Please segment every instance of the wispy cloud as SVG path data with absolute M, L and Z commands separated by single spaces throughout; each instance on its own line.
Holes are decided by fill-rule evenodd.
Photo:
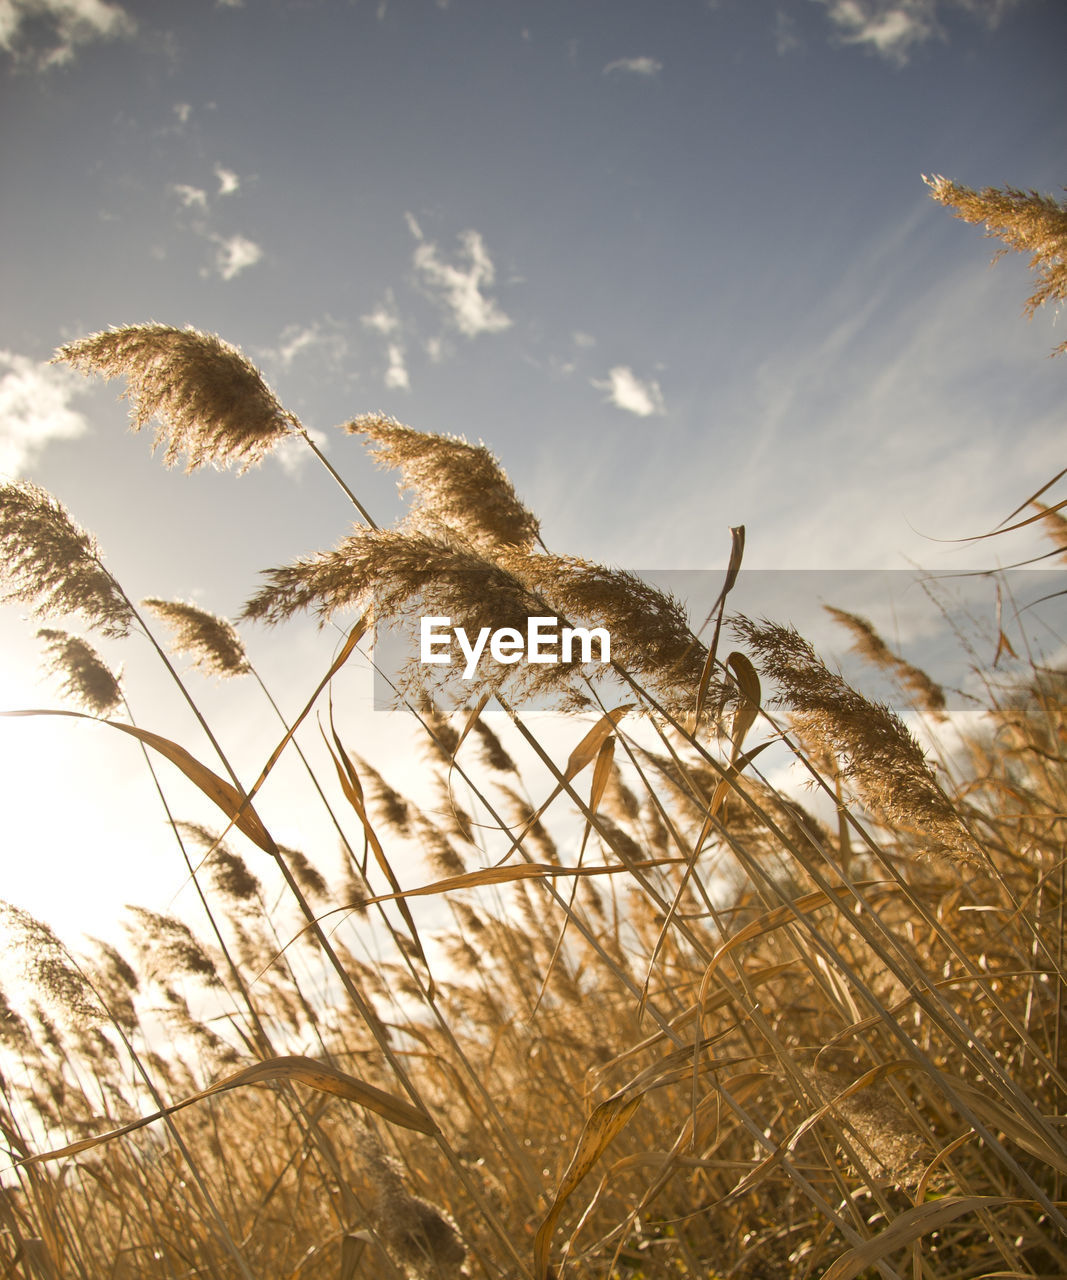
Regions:
M 946 8 L 944 0 L 820 0 L 826 7 L 828 17 L 837 29 L 844 44 L 858 44 L 898 66 L 906 63 L 913 49 L 935 37 L 944 37 L 945 31 L 939 20 L 939 12 Z M 987 26 L 994 27 L 1007 11 L 1021 0 L 951 0 L 952 7 L 963 10 Z
M 188 184 L 175 183 L 171 185 L 171 189 L 185 208 L 199 208 L 207 211 L 207 195 L 206 191 Z
M 460 332 L 468 336 L 499 332 L 511 326 L 512 321 L 484 291 L 495 281 L 495 269 L 481 236 L 476 230 L 466 230 L 460 234 L 460 265 L 443 261 L 435 243 L 421 240 L 414 253 L 413 261 L 424 282 Z
M 385 336 L 396 334 L 400 328 L 400 320 L 396 308 L 394 295 L 391 290 L 387 290 L 384 300 L 378 304 L 373 311 L 361 316 L 361 322 L 365 327 Z
M 411 384 L 406 362 L 406 348 L 402 336 L 403 328 L 392 289 L 388 289 L 383 300 L 369 313 L 362 316 L 361 321 L 364 327 L 389 339 L 387 346 L 387 366 L 384 378 L 385 386 L 390 389 L 409 390 Z
M 263 256 L 262 248 L 255 242 L 239 233 L 225 238 L 220 235 L 212 234 L 208 237 L 217 247 L 215 258 L 215 269 L 221 278 L 228 281 L 259 262 Z
M 50 440 L 73 439 L 85 433 L 88 425 L 84 416 L 71 407 L 72 399 L 86 389 L 85 381 L 66 368 L 37 362 L 30 358 L 7 350 L 0 350 L 0 475 L 7 479 L 17 479 L 33 463 Z
M 240 180 L 237 174 L 233 171 L 216 164 L 213 171 L 219 185 L 218 196 L 225 196 L 237 192 L 240 187 Z
M 663 68 L 662 62 L 650 56 L 617 59 L 607 64 L 603 69 L 603 74 L 608 75 L 617 73 L 632 74 L 644 77 L 655 77 Z
M 348 327 L 326 314 L 322 319 L 306 324 L 290 324 L 283 329 L 275 346 L 260 348 L 256 357 L 272 368 L 280 366 L 280 370 L 289 370 L 298 360 L 305 366 L 314 361 L 313 368 L 327 370 L 332 377 L 343 373 L 349 353 Z
M 410 379 L 405 360 L 405 351 L 402 345 L 394 342 L 388 345 L 388 365 L 385 375 L 385 386 L 390 389 L 405 390 L 410 390 Z
M 782 8 L 776 11 L 773 27 L 776 53 L 780 56 L 785 56 L 802 45 L 797 30 L 796 19 Z
M 42 70 L 70 63 L 80 47 L 99 39 L 113 39 L 131 36 L 137 27 L 134 20 L 121 5 L 105 0 L 0 0 L 0 48 L 20 63 L 31 64 Z
M 618 365 L 611 369 L 606 380 L 591 380 L 593 386 L 607 393 L 606 400 L 618 408 L 642 417 L 663 414 L 665 410 L 661 389 L 657 381 L 651 379 L 643 380 L 637 377 L 629 366 Z

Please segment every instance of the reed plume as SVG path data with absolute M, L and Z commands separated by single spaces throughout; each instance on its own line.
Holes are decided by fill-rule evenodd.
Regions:
M 214 335 L 162 325 L 150 324 L 105 330 L 59 348 L 53 360 L 64 361 L 85 374 L 97 373 L 109 378 L 124 374 L 128 385 L 123 397 L 131 399 L 131 428 L 137 432 L 152 418 L 158 420 L 153 449 L 166 440 L 165 463 L 170 467 L 185 453 L 187 473 L 206 463 L 222 469 L 236 463 L 242 473 L 289 435 L 303 433 L 297 418 L 284 410 L 255 367 L 234 347 Z
M 832 753 L 843 761 L 842 776 L 850 780 L 867 806 L 889 825 L 921 833 L 929 842 L 930 851 L 964 861 L 977 861 L 981 855 L 955 809 L 938 784 L 918 743 L 897 715 L 885 705 L 869 701 L 826 667 L 806 641 L 792 627 L 735 617 L 733 627 L 757 654 L 761 670 L 781 687 L 780 700 L 789 704 L 798 730 L 815 749 Z
M 0 486 L 0 548 L 5 588 L 0 600 L 32 604 L 38 617 L 79 613 L 105 636 L 126 636 L 136 621 L 130 603 L 102 564 L 95 540 L 77 525 L 59 501 L 42 488 L 25 480 Z
M 122 692 L 118 681 L 96 652 L 86 641 L 65 631 L 45 628 L 38 630 L 37 635 L 44 645 L 47 656 L 47 670 L 60 678 L 62 691 L 91 713 L 104 718 L 122 702 Z
M 233 677 L 248 674 L 251 670 L 243 643 L 235 628 L 227 619 L 217 616 L 189 602 L 163 600 L 155 597 L 146 599 L 141 603 L 171 626 L 173 633 L 173 646 L 176 653 L 194 655 L 194 665 L 211 674 L 221 677 Z
M 27 981 L 35 992 L 46 999 L 50 1008 L 71 1027 L 85 1027 L 101 1020 L 104 1012 L 100 999 L 65 947 L 50 927 L 23 909 L 5 901 L 0 901 L 0 926 L 13 953 L 17 957 Z
M 532 590 L 545 598 L 556 612 L 569 620 L 605 628 L 611 636 L 613 661 L 656 693 L 673 711 L 683 712 L 692 710 L 707 653 L 691 631 L 683 605 L 674 597 L 628 571 L 614 569 L 576 557 L 544 554 L 540 555 L 507 555 L 501 562 Z
M 945 720 L 946 699 L 944 691 L 926 672 L 910 663 L 890 649 L 868 620 L 857 615 L 831 606 L 824 606 L 827 612 L 851 633 L 853 640 L 852 650 L 875 665 L 894 674 L 914 696 L 919 707 L 936 719 Z
M 1029 317 L 1046 302 L 1067 300 L 1067 206 L 1051 196 L 1010 187 L 975 190 L 938 175 L 924 178 L 933 199 L 955 210 L 954 216 L 972 224 L 985 223 L 987 237 L 1001 239 L 1009 248 L 1031 254 L 1029 267 L 1037 273 L 1037 286 L 1025 304 L 1024 311 Z M 1067 352 L 1066 340 L 1052 354 Z M 994 261 L 1006 253 L 1006 248 L 996 254 Z
M 411 528 L 437 536 L 455 536 L 482 552 L 492 553 L 497 548 L 531 549 L 539 538 L 539 523 L 516 496 L 514 488 L 495 457 L 484 445 L 472 445 L 460 437 L 420 432 L 382 414 L 366 414 L 345 423 L 345 432 L 362 435 L 371 445 L 371 453 L 381 465 L 401 470 L 400 489 L 415 495 L 409 520 Z

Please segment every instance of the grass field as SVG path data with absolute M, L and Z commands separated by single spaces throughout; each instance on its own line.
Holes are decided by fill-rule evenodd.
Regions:
M 3 487 L 0 512 L 8 594 L 50 619 L 41 642 L 74 707 L 138 739 L 210 925 L 200 937 L 179 919 L 132 911 L 127 953 L 103 942 L 78 955 L 18 907 L 4 907 L 4 930 L 37 995 L 0 1018 L 0 1124 L 11 1163 L 0 1192 L 0 1274 L 45 1280 L 151 1277 L 624 1277 L 633 1278 L 1055 1277 L 1067 1274 L 1067 1049 L 1064 1044 L 1067 677 L 1054 659 L 1025 649 L 1025 629 L 1009 614 L 978 670 L 984 703 L 960 730 L 934 677 L 910 665 L 842 604 L 835 619 L 901 695 L 897 711 L 850 687 L 793 631 L 772 621 L 730 617 L 729 586 L 743 568 L 743 531 L 707 630 L 695 636 L 679 603 L 631 575 L 555 553 L 487 450 L 370 416 L 349 425 L 414 496 L 403 524 L 380 530 L 367 511 L 337 548 L 271 571 L 240 626 L 315 614 L 345 627 L 335 662 L 254 783 L 229 767 L 222 723 L 194 751 L 131 721 L 122 688 L 88 642 L 51 622 L 74 615 L 102 635 L 146 634 L 191 706 L 197 693 L 171 660 L 181 654 L 223 678 L 258 682 L 236 627 L 183 602 L 131 601 L 62 505 L 31 483 Z M 403 671 L 397 700 L 410 711 L 416 801 L 350 750 L 350 729 L 333 718 L 328 686 L 384 618 L 411 625 L 432 612 L 476 630 L 547 614 L 611 631 L 614 678 L 599 686 L 587 665 L 497 666 L 465 686 L 452 668 Z M 127 378 L 138 426 L 155 418 L 172 457 L 243 466 L 292 435 L 327 459 L 236 350 L 193 331 L 151 326 L 99 334 L 62 352 L 78 368 Z M 256 812 L 256 794 L 278 760 L 317 736 L 317 716 L 330 754 L 309 765 L 347 862 L 342 883 L 278 842 Z M 217 827 L 186 822 L 167 803 L 174 766 L 215 804 Z M 547 747 L 525 708 L 531 696 L 555 698 L 564 751 Z M 806 792 L 772 787 L 760 766 L 788 754 L 807 778 Z M 1044 512 L 1045 528 L 1067 546 L 1058 512 Z M 924 752 L 913 730 L 952 749 Z

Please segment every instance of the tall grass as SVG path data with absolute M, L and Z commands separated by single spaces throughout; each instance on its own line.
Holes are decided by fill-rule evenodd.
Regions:
M 211 674 L 252 680 L 280 713 L 234 625 L 183 602 L 131 602 L 92 541 L 53 497 L 25 483 L 0 489 L 8 593 L 51 623 L 40 635 L 69 702 L 138 740 L 153 771 L 161 755 L 199 788 L 221 814 L 213 829 L 173 812 L 163 769 L 152 776 L 208 923 L 199 935 L 180 919 L 133 910 L 127 951 L 102 942 L 75 956 L 47 927 L 10 905 L 1 922 L 34 996 L 0 1011 L 0 1126 L 10 1165 L 0 1192 L 0 1273 L 26 1277 L 536 1277 L 1030 1277 L 1067 1275 L 1064 969 L 1067 675 L 1035 658 L 990 682 L 982 716 L 935 768 L 906 724 L 946 727 L 944 693 L 852 613 L 835 613 L 868 658 L 896 678 L 915 705 L 893 710 L 854 690 L 788 627 L 724 614 L 744 539 L 740 530 L 709 647 L 689 629 L 681 604 L 630 575 L 548 551 L 537 523 L 487 450 L 375 417 L 351 422 L 415 497 L 400 527 L 380 530 L 366 514 L 336 549 L 270 571 L 243 619 L 281 624 L 304 610 L 345 621 L 347 638 L 328 672 L 305 682 L 303 712 L 281 725 L 258 780 L 239 777 L 224 749 L 227 726 L 203 724 L 206 746 L 176 743 L 134 722 L 124 691 L 87 640 L 57 627 L 75 614 L 103 635 L 148 635 L 182 697 L 197 705 L 148 614 Z M 612 631 L 613 679 L 597 682 L 590 666 L 504 667 L 460 691 L 449 668 L 432 684 L 414 664 L 396 678 L 419 752 L 416 780 L 391 779 L 350 750 L 329 698 L 330 681 L 385 621 L 408 626 L 428 612 L 477 628 L 548 614 Z M 60 353 L 82 369 L 126 376 L 137 428 L 154 417 L 169 461 L 246 465 L 291 435 L 323 454 L 234 347 L 193 331 L 148 326 L 97 335 Z M 258 791 L 281 757 L 298 749 L 337 834 L 347 870 L 340 884 L 275 839 L 255 808 Z M 789 754 L 810 783 L 810 804 L 768 783 L 764 752 Z M 550 693 L 563 706 L 565 749 L 549 748 L 525 700 Z M 302 753 L 320 725 L 329 751 L 325 772 Z

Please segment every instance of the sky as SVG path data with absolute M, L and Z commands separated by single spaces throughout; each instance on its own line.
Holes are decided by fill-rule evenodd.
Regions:
M 722 571 L 733 525 L 747 528 L 745 565 L 754 570 L 890 572 L 915 564 L 952 571 L 1010 562 L 1046 548 L 1033 533 L 1001 542 L 954 541 L 988 530 L 1063 467 L 1061 404 L 1067 357 L 1046 358 L 1064 334 L 1054 312 L 1021 318 L 1030 278 L 1021 258 L 989 265 L 995 246 L 930 199 L 922 175 L 1062 194 L 1067 156 L 1066 9 L 1058 0 L 322 0 L 186 0 L 180 6 L 98 0 L 0 0 L 0 476 L 44 485 L 95 535 L 130 597 L 182 598 L 231 617 L 256 588 L 260 571 L 332 545 L 349 530 L 353 510 L 314 459 L 286 448 L 249 473 L 166 470 L 149 434 L 131 435 L 121 388 L 47 363 L 58 345 L 112 326 L 157 322 L 216 333 L 245 352 L 382 524 L 403 513 L 395 486 L 337 426 L 359 413 L 382 410 L 419 429 L 482 439 L 500 459 L 553 549 L 645 572 Z M 166 906 L 186 891 L 135 749 L 96 726 L 20 720 L 0 724 L 6 897 L 69 932 L 106 932 L 122 901 Z M 288 712 L 299 709 L 322 673 L 336 638 L 299 624 L 286 632 L 249 631 L 248 647 Z M 9 708 L 61 704 L 41 673 L 35 621 L 13 604 L 0 610 L 0 702 Z M 141 723 L 205 750 L 141 644 L 97 646 L 123 673 Z M 279 731 L 232 686 L 202 682 L 197 696 L 228 722 L 233 755 L 253 778 Z M 355 675 L 341 712 L 361 755 L 403 758 L 403 734 Z M 276 799 L 280 838 L 298 846 L 308 837 L 281 778 Z

